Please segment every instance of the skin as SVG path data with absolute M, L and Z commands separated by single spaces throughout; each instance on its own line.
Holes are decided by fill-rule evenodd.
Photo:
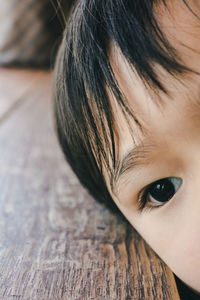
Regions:
M 181 280 L 196 292 L 200 294 L 200 76 L 193 74 L 185 75 L 178 80 L 173 78 L 160 67 L 155 66 L 160 78 L 170 92 L 170 96 L 160 93 L 161 104 L 157 106 L 154 93 L 149 93 L 138 77 L 129 66 L 117 48 L 112 44 L 110 51 L 110 58 L 113 69 L 120 86 L 127 99 L 128 103 L 141 123 L 144 129 L 143 134 L 133 120 L 131 126 L 134 136 L 134 140 L 123 116 L 115 100 L 110 95 L 110 101 L 113 108 L 117 130 L 116 140 L 119 160 L 132 149 L 140 145 L 146 148 L 147 157 L 141 159 L 140 163 L 123 174 L 113 192 L 109 184 L 108 174 L 106 176 L 109 190 L 115 202 L 126 218 L 152 248 Z M 169 40 L 178 51 L 185 64 L 200 72 L 200 27 L 198 21 L 188 9 L 174 1 L 169 14 L 163 9 L 159 10 L 158 16 L 162 29 L 167 35 Z M 170 200 L 161 206 L 139 211 L 137 205 L 140 192 L 148 185 L 160 179 L 169 177 L 182 178 L 182 184 Z M 148 196 L 148 208 L 156 205 Z M 180 44 L 185 43 L 190 49 Z M 175 10 L 176 16 L 172 15 Z

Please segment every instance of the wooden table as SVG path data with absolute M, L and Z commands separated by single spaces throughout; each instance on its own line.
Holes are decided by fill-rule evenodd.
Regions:
M 89 299 L 100 300 L 161 299 L 180 300 L 173 274 L 169 269 L 140 237 L 132 227 L 114 215 L 89 196 L 87 192 L 83 189 L 67 164 L 60 149 L 54 132 L 51 93 L 51 73 L 46 71 L 37 71 L 6 69 L 0 69 L 0 220 L 0 299 L 5 300 L 17 299 L 36 300 L 84 300 Z

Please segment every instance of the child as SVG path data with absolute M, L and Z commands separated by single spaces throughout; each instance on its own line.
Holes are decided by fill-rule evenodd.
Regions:
M 66 29 L 58 55 L 55 71 L 55 111 L 57 130 L 60 143 L 67 160 L 81 182 L 95 198 L 112 208 L 114 204 L 179 278 L 198 293 L 200 293 L 200 75 L 200 35 L 199 2 L 190 0 L 82 0 L 76 4 Z

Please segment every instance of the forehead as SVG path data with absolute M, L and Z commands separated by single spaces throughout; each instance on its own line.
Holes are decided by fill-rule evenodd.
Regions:
M 200 76 L 196 74 L 200 72 L 199 56 L 200 54 L 200 30 L 199 21 L 184 4 L 180 5 L 181 1 L 172 1 L 174 5 L 169 7 L 168 11 L 158 9 L 156 13 L 160 27 L 173 47 L 177 50 L 178 55 L 186 67 L 193 69 L 197 73 L 186 73 L 182 74 L 178 77 L 169 74 L 164 67 L 152 62 L 151 63 L 157 75 L 159 80 L 167 90 L 169 94 L 165 94 L 160 91 L 156 94 L 153 90 L 149 89 L 139 77 L 133 66 L 128 63 L 118 47 L 114 43 L 110 43 L 109 50 L 109 57 L 112 68 L 120 89 L 125 97 L 127 103 L 136 118 L 142 126 L 142 132 L 132 117 L 129 124 L 113 96 L 108 93 L 110 102 L 113 109 L 116 129 L 116 147 L 117 157 L 120 162 L 129 151 L 135 146 L 155 146 L 155 153 L 173 146 L 177 142 L 179 138 L 182 139 L 184 135 L 190 137 L 192 131 L 196 133 L 193 129 L 200 127 L 199 121 L 200 83 Z
M 134 113 L 144 129 L 142 134 L 134 120 L 131 124 L 132 131 L 134 132 L 134 141 L 140 143 L 144 138 L 144 134 L 152 140 L 157 136 L 157 139 L 162 138 L 164 134 L 168 133 L 174 133 L 175 135 L 179 132 L 187 130 L 191 130 L 192 125 L 198 126 L 199 120 L 198 112 L 200 108 L 200 76 L 194 74 L 186 75 L 181 78 L 176 79 L 161 68 L 156 65 L 158 76 L 167 88 L 169 95 L 160 92 L 158 95 L 146 88 L 144 84 L 135 71 L 130 66 L 117 47 L 113 46 L 110 52 L 110 58 L 112 67 L 117 80 L 122 91 L 131 109 Z M 124 153 L 125 149 L 127 149 L 129 143 L 129 147 L 133 146 L 133 142 L 129 135 L 131 134 L 128 129 L 128 124 L 115 100 L 112 97 L 111 102 L 113 109 L 119 135 L 119 144 L 120 152 Z M 196 56 L 196 65 L 199 59 Z M 171 134 L 171 138 L 174 136 Z
M 177 0 L 167 1 L 167 6 L 161 5 L 155 7 L 155 14 L 159 27 L 169 42 L 170 45 L 177 51 L 178 59 L 182 64 L 200 74 L 200 65 L 199 61 L 200 55 L 200 18 L 197 16 L 200 15 L 200 2 L 191 0 L 187 1 L 189 8 L 183 1 Z M 133 106 L 139 110 L 141 105 L 147 105 L 149 98 L 156 100 L 156 95 L 149 90 L 145 89 L 144 85 L 133 68 L 127 62 L 115 44 L 111 43 L 109 49 L 109 53 L 112 66 L 120 87 L 128 100 L 132 98 L 134 93 L 135 101 Z M 193 74 L 188 74 L 180 75 L 177 80 L 166 71 L 164 67 L 152 62 L 150 63 L 156 72 L 158 79 L 170 93 L 170 98 L 177 99 L 187 94 L 191 95 L 192 92 L 197 100 L 198 91 L 199 78 Z M 168 100 L 165 96 L 160 93 L 158 98 Z
M 179 79 L 171 78 L 167 73 L 163 76 L 165 84 L 170 92 L 169 95 L 163 94 L 159 94 L 159 104 L 154 93 L 149 92 L 140 79 L 121 54 L 116 48 L 111 55 L 111 62 L 116 78 L 129 106 L 136 116 L 142 126 L 142 132 L 132 118 L 132 120 L 130 128 L 121 110 L 114 98 L 109 98 L 114 112 L 114 116 L 117 126 L 117 141 L 116 146 L 118 161 L 118 172 L 114 182 L 111 186 L 111 196 L 124 197 L 124 183 L 128 181 L 130 177 L 126 171 L 138 162 L 140 166 L 145 166 L 157 163 L 161 171 L 161 166 L 165 160 L 165 167 L 173 161 L 173 166 L 177 169 L 183 165 L 183 161 L 189 166 L 191 159 L 190 155 L 187 156 L 188 144 L 191 149 L 195 140 L 199 142 L 200 122 L 200 76 L 193 75 Z M 139 160 L 132 161 L 132 154 L 134 149 L 139 149 Z M 134 152 L 133 156 L 138 155 L 138 152 Z M 119 180 L 118 174 L 121 174 Z

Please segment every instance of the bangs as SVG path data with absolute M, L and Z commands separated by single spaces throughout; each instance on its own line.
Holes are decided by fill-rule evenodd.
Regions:
M 83 185 L 87 188 L 94 197 L 101 200 L 109 196 L 104 177 L 103 170 L 106 167 L 111 183 L 117 167 L 116 142 L 117 131 L 112 107 L 108 95 L 108 91 L 116 101 L 128 123 L 133 120 L 142 131 L 142 125 L 133 111 L 129 106 L 127 100 L 119 86 L 112 68 L 109 55 L 109 48 L 113 43 L 119 49 L 125 59 L 147 88 L 157 94 L 161 92 L 167 94 L 167 89 L 162 83 L 154 68 L 155 64 L 160 66 L 172 76 L 177 77 L 192 70 L 183 65 L 182 61 L 161 30 L 155 16 L 154 8 L 162 5 L 167 9 L 166 0 L 115 0 L 97 1 L 86 0 L 78 1 L 74 8 L 70 19 L 64 32 L 62 42 L 57 57 L 55 69 L 54 91 L 55 105 L 54 104 L 56 127 L 60 144 L 67 160 Z M 186 1 L 181 1 L 188 7 Z

